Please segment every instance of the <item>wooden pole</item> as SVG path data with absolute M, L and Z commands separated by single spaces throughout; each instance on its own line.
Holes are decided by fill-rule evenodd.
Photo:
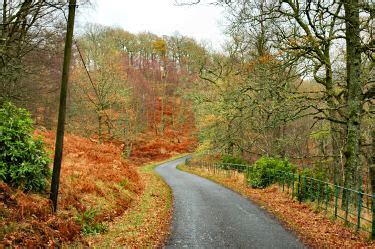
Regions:
M 58 118 L 58 124 L 56 136 L 55 152 L 51 186 L 50 198 L 52 202 L 52 207 L 53 213 L 57 211 L 58 196 L 60 177 L 61 166 L 63 150 L 64 129 L 66 112 L 67 85 L 68 85 L 69 74 L 71 55 L 73 34 L 74 28 L 74 23 L 76 4 L 76 0 L 69 0 L 69 13 L 67 23 L 67 29 L 65 46 L 64 53 L 64 59 L 62 77 L 60 97 L 59 111 Z

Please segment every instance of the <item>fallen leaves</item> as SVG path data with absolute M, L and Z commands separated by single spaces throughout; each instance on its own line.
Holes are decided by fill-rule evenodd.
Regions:
M 145 191 L 122 216 L 117 218 L 110 226 L 109 233 L 96 236 L 89 239 L 90 246 L 101 248 L 116 247 L 120 247 L 125 246 L 130 248 L 161 247 L 168 234 L 172 211 L 172 194 L 170 189 L 166 183 L 157 175 L 152 170 L 152 165 L 145 168 L 141 168 L 140 173 L 142 180 L 145 184 Z

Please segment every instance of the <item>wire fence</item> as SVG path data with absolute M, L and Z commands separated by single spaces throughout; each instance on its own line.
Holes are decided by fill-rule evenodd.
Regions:
M 375 195 L 371 195 L 359 190 L 348 188 L 325 181 L 310 177 L 305 175 L 292 172 L 268 170 L 265 176 L 266 186 L 277 184 L 279 191 L 289 194 L 292 199 L 296 199 L 300 202 L 308 202 L 314 205 L 317 209 L 326 215 L 334 218 L 343 220 L 346 225 L 353 228 L 357 231 L 363 231 L 367 232 L 371 235 L 371 239 L 375 239 L 375 204 Z M 250 185 L 252 172 L 253 168 L 249 165 L 224 163 L 204 162 L 193 162 L 190 160 L 185 163 L 190 167 L 197 167 L 206 168 L 215 174 L 226 170 L 227 177 L 238 173 L 243 174 L 245 184 Z

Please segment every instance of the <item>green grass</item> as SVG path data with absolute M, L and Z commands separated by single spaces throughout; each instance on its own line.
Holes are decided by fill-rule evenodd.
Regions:
M 143 173 L 150 172 L 152 171 L 157 167 L 162 164 L 179 159 L 180 158 L 190 155 L 190 153 L 183 153 L 185 154 L 180 154 L 165 160 L 157 162 L 152 163 L 148 165 L 142 167 L 140 172 Z M 157 174 L 156 172 L 155 174 Z
M 82 233 L 84 235 L 93 235 L 107 232 L 108 228 L 106 224 L 100 223 L 95 221 L 95 217 L 98 211 L 94 209 L 89 209 L 77 217 L 77 221 L 83 226 Z

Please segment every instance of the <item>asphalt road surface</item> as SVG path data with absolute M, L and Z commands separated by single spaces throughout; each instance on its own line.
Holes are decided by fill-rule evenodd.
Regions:
M 298 238 L 282 227 L 278 221 L 263 211 L 249 200 L 234 192 L 217 184 L 205 179 L 176 169 L 176 165 L 184 162 L 186 158 L 182 158 L 174 161 L 163 164 L 156 168 L 156 172 L 160 174 L 170 186 L 173 190 L 174 202 L 174 213 L 171 234 L 166 243 L 166 248 L 304 248 L 304 246 L 298 239 Z

